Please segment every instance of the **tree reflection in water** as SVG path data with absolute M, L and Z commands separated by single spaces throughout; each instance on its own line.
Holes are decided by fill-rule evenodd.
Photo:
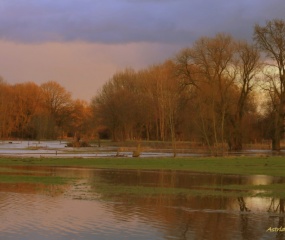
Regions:
M 114 211 L 118 217 L 128 213 L 136 214 L 140 210 L 140 215 L 147 219 L 149 223 L 158 222 L 164 227 L 166 239 L 170 236 L 182 239 L 231 239 L 235 237 L 245 239 L 258 239 L 262 237 L 266 230 L 268 225 L 267 221 L 262 220 L 260 224 L 256 225 L 256 217 L 266 218 L 266 215 L 259 215 L 261 210 L 266 212 L 266 205 L 270 203 L 267 199 L 243 197 L 232 198 L 230 197 L 190 196 L 186 194 L 167 194 L 159 192 L 161 188 L 181 188 L 198 189 L 201 187 L 212 185 L 217 186 L 217 191 L 224 191 L 223 186 L 228 185 L 243 184 L 264 185 L 278 182 L 277 179 L 265 176 L 247 177 L 229 175 L 209 174 L 198 174 L 186 172 L 170 171 L 131 171 L 111 172 L 103 171 L 99 173 L 101 181 L 116 186 L 119 188 L 123 185 L 127 186 L 150 187 L 157 188 L 157 193 L 153 195 L 138 195 L 134 196 L 126 194 L 117 194 L 115 199 L 127 204 L 122 206 L 116 205 Z M 278 207 L 284 210 L 284 201 L 281 201 Z M 237 210 L 241 213 L 237 215 Z M 132 204 L 128 204 L 131 200 Z
M 237 198 L 239 206 L 241 212 L 240 216 L 241 222 L 241 232 L 243 239 L 249 239 L 247 240 L 253 239 L 252 232 L 250 229 L 250 224 L 249 215 L 245 213 L 247 213 L 251 211 L 246 205 L 246 203 L 243 197 L 239 197 Z
M 267 227 L 284 227 L 284 211 L 285 199 L 253 198 L 235 195 L 227 198 L 224 185 L 264 185 L 284 182 L 283 179 L 258 176 L 248 176 L 209 174 L 202 174 L 179 171 L 155 171 L 135 170 L 131 171 L 125 170 L 103 170 L 66 168 L 40 169 L 35 168 L 35 172 L 48 172 L 51 176 L 74 177 L 81 180 L 68 186 L 62 186 L 59 190 L 53 187 L 49 189 L 52 194 L 53 201 L 63 193 L 66 198 L 80 200 L 83 206 L 85 202 L 91 205 L 93 200 L 97 207 L 102 207 L 101 212 L 112 217 L 110 222 L 127 225 L 143 224 L 159 232 L 161 239 L 237 239 L 270 239 L 275 238 L 279 240 L 284 239 L 284 232 L 266 233 Z M 194 190 L 207 191 L 208 186 L 214 186 L 215 190 L 222 194 L 215 196 L 201 195 L 192 195 L 185 192 L 168 192 L 164 190 Z M 5 188 L 0 185 L 5 192 L 10 191 L 21 193 L 24 186 L 9 185 Z M 29 191 L 36 195 L 40 190 L 34 187 Z M 126 192 L 129 189 L 139 189 L 134 193 Z M 95 214 L 93 219 L 88 219 L 83 225 L 95 219 Z M 30 189 L 28 184 L 25 184 L 25 189 Z M 146 189 L 151 190 L 150 194 Z
M 270 213 L 277 214 L 276 217 L 274 214 L 273 217 L 272 226 L 275 227 L 280 228 L 284 228 L 284 206 L 285 200 L 281 198 L 280 199 L 272 198 L 268 209 L 267 211 Z M 284 233 L 283 231 L 280 231 L 276 232 L 276 238 L 277 240 L 281 240 L 284 239 Z M 278 219 L 278 223 L 276 224 L 274 220 L 275 220 Z
M 237 200 L 238 198 L 239 207 L 241 212 L 250 212 L 250 211 L 246 206 L 246 204 L 243 197 L 238 197 Z

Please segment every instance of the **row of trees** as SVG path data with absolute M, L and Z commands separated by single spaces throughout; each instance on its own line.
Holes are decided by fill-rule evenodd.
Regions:
M 237 40 L 227 34 L 218 34 L 214 37 L 203 37 L 199 39 L 189 48 L 182 49 L 175 57 L 160 64 L 137 71 L 129 69 L 116 73 L 102 88 L 89 104 L 79 100 L 73 100 L 70 94 L 56 82 L 48 82 L 39 86 L 32 82 L 13 85 L 0 81 L 0 138 L 18 137 L 39 139 L 56 138 L 68 135 L 80 139 L 81 135 L 91 135 L 98 134 L 102 137 L 109 137 L 115 140 L 139 139 L 167 141 L 171 140 L 175 149 L 176 140 L 197 140 L 208 146 L 212 151 L 223 150 L 226 143 L 229 149 L 240 150 L 243 143 L 252 142 L 263 139 L 271 139 L 273 150 L 279 150 L 284 129 L 285 89 L 284 63 L 285 55 L 285 23 L 281 20 L 273 20 L 267 22 L 265 26 L 255 25 L 254 30 L 254 44 Z
M 66 91 L 63 87 L 56 82 L 50 81 L 39 86 L 32 82 L 10 85 L 1 80 L 0 85 L 0 138 L 4 139 L 11 138 L 44 139 L 53 139 L 61 137 L 64 135 L 77 136 L 79 137 L 79 134 L 86 134 L 92 131 L 91 125 L 92 113 L 89 105 L 83 101 L 79 100 L 73 100 L 70 93 Z
M 281 20 L 268 21 L 264 27 L 256 25 L 254 29 L 254 45 L 244 41 L 239 41 L 226 34 L 218 34 L 212 38 L 204 37 L 197 40 L 191 48 L 185 48 L 172 59 L 158 65 L 136 72 L 128 69 L 114 75 L 110 81 L 104 85 L 101 91 L 92 101 L 92 106 L 99 122 L 109 130 L 114 140 L 137 139 L 148 139 L 169 140 L 175 143 L 178 138 L 185 140 L 197 139 L 203 141 L 211 150 L 223 149 L 223 144 L 227 143 L 230 149 L 241 150 L 243 142 L 253 141 L 256 139 L 271 138 L 273 150 L 279 150 L 284 128 L 285 87 L 284 70 L 285 46 L 285 23 Z
M 200 72 L 188 63 L 185 66 L 184 61 L 189 61 L 187 52 L 183 52 L 178 56 L 179 63 L 169 61 L 138 72 L 128 69 L 115 75 L 103 88 L 101 92 L 93 100 L 92 105 L 97 120 L 110 131 L 113 140 L 140 139 L 170 141 L 174 143 L 178 140 L 193 140 L 202 142 L 214 151 L 221 147 L 221 143 L 227 142 L 231 149 L 241 149 L 243 141 L 251 142 L 262 137 L 257 125 L 263 120 L 262 115 L 258 113 L 254 94 L 252 90 L 251 79 L 243 80 L 234 73 L 232 68 L 228 73 L 232 77 L 228 79 L 222 78 L 215 80 L 208 78 L 202 78 Z M 193 71 L 193 76 L 189 76 L 188 67 Z M 229 36 L 218 35 L 221 40 Z

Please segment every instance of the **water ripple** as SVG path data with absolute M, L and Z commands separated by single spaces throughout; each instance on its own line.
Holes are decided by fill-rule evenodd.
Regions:
M 128 184 L 138 185 L 142 182 L 156 187 L 164 179 L 163 186 L 173 178 L 168 177 L 171 172 L 163 173 L 145 172 L 145 177 L 141 172 L 132 174 L 128 171 L 121 171 L 116 178 L 114 171 L 93 171 L 68 169 L 68 170 L 57 169 L 59 176 L 76 176 L 81 179 L 66 189 L 64 193 L 52 196 L 43 194 L 39 191 L 35 191 L 31 194 L 21 191 L 22 185 L 17 186 L 16 191 L 12 191 L 7 187 L 3 188 L 0 192 L 0 239 L 27 240 L 42 240 L 99 239 L 114 239 L 119 240 L 134 239 L 138 240 L 147 239 L 209 239 L 215 231 L 220 229 L 218 239 L 268 239 L 276 235 L 266 233 L 266 229 L 270 226 L 274 227 L 279 226 L 284 219 L 283 209 L 284 199 L 243 198 L 243 202 L 251 212 L 241 212 L 241 203 L 235 198 L 207 198 L 166 195 L 155 195 L 105 194 L 97 189 L 98 184 L 102 183 L 112 185 L 112 187 L 120 187 L 119 183 L 129 186 Z M 197 175 L 193 176 L 187 173 L 176 177 L 185 188 L 190 184 L 198 185 L 196 183 L 208 184 L 214 179 L 210 176 L 203 178 Z M 237 178 L 232 178 L 231 183 L 235 182 Z M 268 213 L 269 209 L 274 212 Z
M 132 239 L 136 236 L 137 240 L 141 237 L 149 234 L 153 235 L 151 229 L 147 223 L 147 219 L 140 219 L 139 208 L 132 213 L 127 214 L 123 216 L 120 211 L 116 211 L 117 207 L 124 207 L 117 204 L 110 203 L 106 205 L 99 201 L 86 201 L 70 199 L 62 197 L 53 197 L 41 195 L 29 194 L 7 193 L 0 193 L 0 208 L 1 212 L 0 219 L 1 223 L 0 228 L 0 239 L 25 239 L 94 239 L 94 235 L 99 239 L 128 239 Z M 107 211 L 106 207 L 110 210 L 111 207 L 114 211 Z

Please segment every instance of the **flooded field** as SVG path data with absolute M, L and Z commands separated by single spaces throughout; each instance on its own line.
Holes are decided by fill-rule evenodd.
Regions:
M 133 157 L 133 152 L 137 149 L 134 147 L 128 147 L 106 146 L 99 147 L 94 144 L 93 146 L 85 148 L 80 148 L 66 147 L 68 142 L 62 141 L 0 141 L 0 156 L 9 156 L 32 157 L 82 157 L 86 158 L 103 157 Z M 140 157 L 173 157 L 173 149 L 157 148 L 142 147 L 141 146 Z M 266 155 L 270 156 L 278 154 L 279 155 L 285 155 L 285 151 L 283 150 L 277 153 L 270 150 L 257 150 L 251 149 L 235 152 L 225 152 L 224 155 L 243 156 L 253 156 Z M 176 156 L 179 157 L 196 157 L 207 156 L 212 155 L 208 151 L 201 149 L 181 148 L 183 149 L 177 149 Z
M 90 239 L 256 239 L 285 239 L 284 232 L 268 231 L 269 228 L 284 227 L 284 199 L 268 197 L 260 198 L 258 194 L 264 190 L 253 190 L 254 197 L 241 189 L 229 190 L 226 186 L 259 185 L 264 185 L 284 183 L 285 179 L 260 175 L 251 176 L 208 174 L 181 171 L 107 170 L 79 168 L 43 167 L 14 167 L 0 167 L 0 176 L 1 180 L 0 189 L 0 239 Z

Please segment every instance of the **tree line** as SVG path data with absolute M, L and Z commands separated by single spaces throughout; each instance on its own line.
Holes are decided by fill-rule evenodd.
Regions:
M 280 150 L 284 131 L 285 91 L 284 63 L 285 55 L 285 24 L 283 20 L 274 19 L 266 22 L 265 26 L 255 25 L 252 43 L 235 39 L 228 34 L 220 33 L 213 37 L 203 37 L 197 40 L 191 47 L 183 49 L 173 57 L 160 64 L 155 65 L 136 71 L 130 68 L 116 73 L 112 77 L 93 98 L 90 104 L 79 100 L 73 100 L 68 92 L 56 82 L 48 82 L 39 86 L 34 83 L 29 83 L 10 85 L 1 81 L 0 86 L 0 137 L 43 138 L 54 138 L 67 135 L 79 138 L 83 136 L 96 136 L 100 138 L 110 138 L 115 141 L 135 140 L 149 140 L 172 141 L 174 149 L 176 142 L 180 140 L 191 141 L 199 141 L 213 151 L 217 151 L 226 147 L 232 150 L 241 150 L 244 144 L 268 139 L 272 140 L 272 150 Z
M 15 138 L 26 139 L 53 139 L 60 138 L 64 136 L 79 137 L 83 134 L 88 134 L 92 129 L 92 111 L 89 104 L 81 100 L 73 100 L 70 93 L 66 91 L 66 89 L 56 82 L 52 81 L 44 83 L 40 86 L 32 82 L 11 85 L 1 80 L 0 85 L 0 138 L 3 139 Z
M 178 140 L 197 140 L 202 142 L 214 151 L 227 145 L 230 150 L 241 150 L 243 144 L 263 139 L 272 139 L 272 149 L 280 151 L 280 142 L 283 136 L 284 128 L 284 111 L 285 103 L 284 92 L 285 88 L 284 70 L 285 48 L 285 24 L 283 20 L 276 19 L 266 22 L 266 26 L 254 25 L 253 43 L 238 40 L 227 34 L 218 34 L 213 37 L 203 37 L 197 40 L 191 47 L 182 49 L 177 55 L 163 63 L 138 71 L 127 69 L 116 74 L 104 85 L 101 91 L 92 101 L 92 106 L 99 122 L 107 128 L 114 140 L 138 139 L 157 140 L 170 140 L 174 143 Z

